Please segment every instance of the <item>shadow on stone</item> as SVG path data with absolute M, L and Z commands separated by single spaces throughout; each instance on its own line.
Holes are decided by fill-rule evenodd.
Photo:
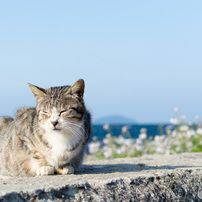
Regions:
M 187 168 L 202 167 L 202 166 L 172 166 L 168 165 L 160 166 L 148 166 L 144 164 L 107 164 L 103 165 L 83 165 L 82 168 L 75 174 L 104 174 L 118 172 L 124 173 L 127 172 L 138 172 L 148 170 L 168 170 L 180 168 Z

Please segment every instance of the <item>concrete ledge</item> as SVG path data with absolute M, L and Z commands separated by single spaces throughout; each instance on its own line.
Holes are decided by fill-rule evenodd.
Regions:
M 0 201 L 36 201 L 48 201 L 46 200 L 62 201 L 66 200 L 73 201 L 163 201 L 167 200 L 172 201 L 202 201 L 199 194 L 199 190 L 202 190 L 202 153 L 186 153 L 184 154 L 163 156 L 157 155 L 138 158 L 128 158 L 111 160 L 97 161 L 89 161 L 84 164 L 80 172 L 74 175 L 63 176 L 59 175 L 39 177 L 19 178 L 10 178 L 1 176 L 0 181 Z

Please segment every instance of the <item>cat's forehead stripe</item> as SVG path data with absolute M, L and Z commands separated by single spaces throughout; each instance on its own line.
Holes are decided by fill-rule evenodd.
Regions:
M 50 88 L 50 99 L 51 97 L 50 105 L 52 106 L 56 106 L 58 102 L 62 102 L 61 101 L 64 91 L 67 87 L 54 87 Z

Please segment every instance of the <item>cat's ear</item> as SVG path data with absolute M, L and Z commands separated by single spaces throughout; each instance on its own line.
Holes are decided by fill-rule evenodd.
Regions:
M 85 83 L 83 79 L 80 79 L 78 80 L 72 85 L 70 89 L 72 94 L 76 94 L 80 97 L 83 97 L 85 85 Z
M 42 88 L 36 86 L 29 83 L 28 84 L 31 90 L 34 95 L 37 102 L 38 102 L 46 96 L 46 90 Z

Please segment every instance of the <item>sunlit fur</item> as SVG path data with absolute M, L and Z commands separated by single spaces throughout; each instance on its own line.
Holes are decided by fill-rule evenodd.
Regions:
M 45 89 L 29 84 L 37 102 L 36 108 L 29 108 L 27 107 L 21 108 L 17 111 L 14 120 L 10 117 L 1 117 L 0 122 L 0 174 L 15 176 L 26 176 L 47 175 L 56 173 L 63 174 L 72 174 L 79 167 L 82 162 L 86 144 L 91 135 L 91 122 L 89 113 L 85 107 L 83 99 L 84 87 L 84 82 L 81 78 L 71 86 L 54 87 L 47 89 Z

